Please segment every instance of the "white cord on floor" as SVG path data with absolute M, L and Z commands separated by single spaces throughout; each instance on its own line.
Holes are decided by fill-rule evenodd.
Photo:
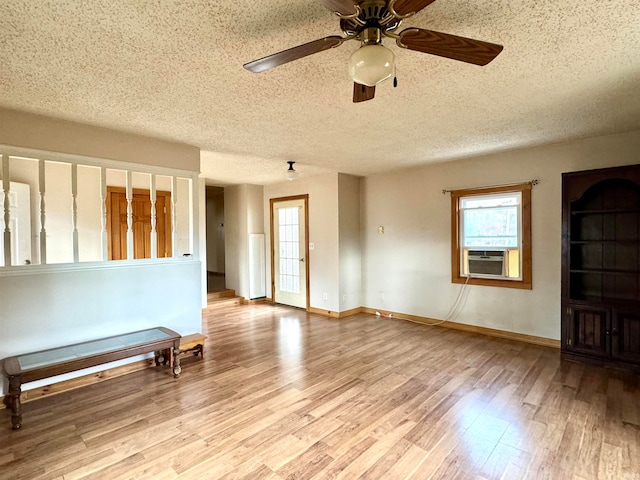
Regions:
M 460 313 L 466 302 L 466 299 L 468 295 L 468 283 L 471 277 L 467 276 L 465 283 L 461 287 L 455 300 L 449 311 L 444 319 L 434 323 L 428 323 L 411 319 L 410 318 L 395 316 L 392 314 L 384 314 L 378 311 L 375 312 L 376 316 L 395 318 L 426 326 L 437 326 L 452 320 Z

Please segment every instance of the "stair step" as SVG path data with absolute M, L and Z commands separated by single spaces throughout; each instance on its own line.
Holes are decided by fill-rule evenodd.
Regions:
M 211 292 L 207 293 L 207 298 L 209 302 L 214 301 L 218 299 L 223 299 L 233 297 L 235 297 L 235 290 L 230 289 L 227 289 L 219 291 Z
M 235 296 L 231 297 L 223 297 L 211 299 L 208 299 L 207 310 L 210 309 L 220 307 L 225 307 L 235 305 L 240 305 L 243 297 Z

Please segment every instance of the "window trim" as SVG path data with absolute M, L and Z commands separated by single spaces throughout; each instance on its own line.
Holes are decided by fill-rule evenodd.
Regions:
M 451 261 L 452 283 L 478 285 L 532 290 L 532 266 L 531 243 L 531 183 L 518 184 L 505 186 L 476 188 L 451 191 Z M 460 198 L 464 197 L 489 195 L 500 193 L 512 193 L 521 193 L 521 208 L 522 216 L 521 221 L 522 235 L 521 246 L 522 266 L 521 279 L 497 279 L 470 277 L 461 274 L 461 259 L 462 251 L 460 245 L 461 229 L 460 231 L 461 218 Z

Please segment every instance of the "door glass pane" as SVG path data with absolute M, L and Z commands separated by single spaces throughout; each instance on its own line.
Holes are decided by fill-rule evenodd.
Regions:
M 299 253 L 300 249 L 299 240 L 299 214 L 297 206 L 289 208 L 282 208 L 278 210 L 279 232 L 280 272 L 280 290 L 284 292 L 288 292 L 296 294 L 300 293 L 300 263 Z

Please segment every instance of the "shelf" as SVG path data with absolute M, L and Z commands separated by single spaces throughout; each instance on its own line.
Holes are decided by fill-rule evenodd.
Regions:
M 633 299 L 617 298 L 597 296 L 587 295 L 580 296 L 569 297 L 568 300 L 569 304 L 584 304 L 596 306 L 605 305 L 618 308 L 635 309 L 640 308 L 640 300 Z
M 571 211 L 571 215 L 586 215 L 607 214 L 640 214 L 640 210 L 634 209 L 635 210 L 621 209 L 602 209 L 600 210 L 575 210 Z
M 565 309 L 561 318 L 562 353 L 610 365 L 627 365 L 636 369 L 640 364 L 640 323 L 638 316 L 640 307 L 640 164 L 588 171 L 564 173 L 562 183 L 563 212 L 562 229 L 562 304 Z M 620 334 L 616 336 L 605 334 L 617 326 Z
M 627 271 L 613 270 L 591 269 L 570 269 L 569 271 L 570 273 L 589 274 L 612 275 L 631 275 L 636 276 L 640 275 L 640 271 Z

